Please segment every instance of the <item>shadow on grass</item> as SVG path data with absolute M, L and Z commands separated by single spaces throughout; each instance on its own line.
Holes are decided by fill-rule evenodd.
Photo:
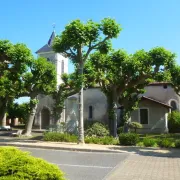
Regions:
M 109 147 L 110 150 L 119 150 L 125 152 L 132 153 L 144 156 L 150 156 L 161 157 L 176 158 L 180 158 L 180 149 L 170 148 L 153 148 L 143 147 L 127 146 L 119 146 L 114 147 Z

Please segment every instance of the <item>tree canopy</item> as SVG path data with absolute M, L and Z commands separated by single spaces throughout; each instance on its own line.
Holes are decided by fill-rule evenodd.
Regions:
M 91 55 L 86 66 L 88 74 L 87 73 L 88 78 L 94 79 L 94 80 L 100 87 L 102 91 L 106 94 L 109 106 L 109 112 L 110 116 L 109 119 L 114 119 L 114 123 L 113 125 L 115 130 L 116 119 L 117 120 L 114 116 L 114 104 L 117 107 L 124 106 L 124 118 L 126 122 L 129 118 L 130 112 L 137 107 L 140 96 L 138 96 L 144 92 L 144 87 L 152 81 L 158 76 L 162 76 L 163 72 L 169 68 L 173 67 L 175 55 L 169 51 L 161 47 L 156 47 L 147 52 L 144 50 L 140 50 L 130 55 L 124 50 L 120 49 L 120 50 L 113 51 L 106 55 L 105 54 L 95 53 Z
M 68 57 L 70 58 L 73 63 L 74 63 L 75 67 L 79 69 L 80 78 L 81 82 L 80 94 L 79 111 L 80 109 L 79 130 L 79 143 L 84 143 L 83 111 L 83 85 L 84 87 L 83 78 L 83 74 L 84 64 L 92 51 L 98 51 L 101 53 L 107 53 L 111 48 L 111 44 L 110 40 L 113 38 L 117 38 L 121 30 L 122 30 L 119 24 L 116 23 L 116 21 L 110 18 L 104 18 L 100 23 L 92 22 L 94 21 L 90 20 L 85 23 L 79 20 L 75 20 L 70 23 L 66 26 L 64 31 L 59 35 L 56 37 L 53 43 L 53 48 L 56 52 L 63 53 Z
M 21 82 L 22 75 L 28 70 L 28 66 L 31 62 L 33 58 L 33 57 L 30 50 L 26 47 L 26 45 L 18 43 L 13 45 L 10 41 L 6 40 L 0 40 L 0 110 L 1 108 L 0 115 L 0 125 L 5 125 L 6 121 L 6 111 L 8 102 L 10 102 L 15 98 L 16 98 L 20 97 L 20 93 L 22 85 Z
M 25 73 L 22 77 L 22 83 L 21 96 L 26 96 L 30 97 L 30 112 L 27 124 L 26 123 L 25 133 L 26 135 L 30 135 L 31 133 L 32 126 L 37 107 L 38 100 L 37 98 L 38 94 L 41 94 L 48 95 L 53 93 L 57 87 L 56 84 L 56 74 L 55 67 L 52 63 L 48 62 L 45 58 L 39 57 L 38 59 L 34 59 L 30 65 L 29 66 L 29 71 Z

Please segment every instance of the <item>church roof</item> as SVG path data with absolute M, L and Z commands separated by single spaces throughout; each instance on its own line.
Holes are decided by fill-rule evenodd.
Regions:
M 142 101 L 143 99 L 148 100 L 154 102 L 166 107 L 171 108 L 173 108 L 171 106 L 165 103 L 153 98 L 145 96 L 142 96 Z
M 40 53 L 53 51 L 52 46 L 53 41 L 55 37 L 56 36 L 54 31 L 53 31 L 47 43 L 48 44 L 46 44 L 37 51 L 36 52 L 38 55 Z

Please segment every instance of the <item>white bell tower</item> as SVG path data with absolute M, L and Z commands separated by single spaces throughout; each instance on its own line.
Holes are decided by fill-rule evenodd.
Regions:
M 62 112 L 61 117 L 59 120 L 55 120 L 53 116 L 54 98 L 53 100 L 51 96 L 42 95 L 44 94 L 39 94 L 38 97 L 39 102 L 37 106 L 37 111 L 35 117 L 34 125 L 40 128 L 41 129 L 46 129 L 49 125 L 56 124 L 59 122 L 64 122 L 65 120 L 65 110 Z M 53 31 L 47 43 L 41 48 L 37 51 L 36 50 L 36 54 L 40 57 L 43 57 L 54 64 L 56 69 L 57 82 L 57 86 L 62 83 L 61 75 L 64 73 L 68 73 L 68 58 L 67 58 L 60 53 L 55 53 L 52 48 L 52 44 L 55 37 L 55 31 Z
M 68 73 L 68 58 L 67 58 L 60 53 L 55 53 L 52 48 L 52 44 L 55 37 L 55 31 L 53 31 L 48 41 L 49 42 L 37 51 L 36 50 L 36 54 L 38 54 L 38 56 L 46 58 L 46 59 L 54 64 L 55 64 L 57 77 L 57 85 L 61 84 L 62 82 L 61 75 L 64 73 Z

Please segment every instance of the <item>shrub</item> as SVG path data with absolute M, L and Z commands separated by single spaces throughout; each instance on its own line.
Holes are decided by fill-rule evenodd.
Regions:
M 85 143 L 99 144 L 108 145 L 117 145 L 118 144 L 118 140 L 110 136 L 105 136 L 107 137 L 85 137 Z
M 124 127 L 122 126 L 118 128 L 117 129 L 117 134 L 120 135 L 118 134 L 123 133 L 124 129 Z
M 179 133 L 180 131 L 180 112 L 176 111 L 171 112 L 173 113 L 169 113 L 168 118 L 168 124 L 169 132 L 172 133 Z
M 106 127 L 106 126 L 99 122 L 97 122 L 95 123 L 87 129 L 86 128 L 85 135 L 86 136 L 96 136 L 100 137 L 107 136 L 109 135 L 109 131 Z
M 137 130 L 138 129 L 142 128 L 142 125 L 140 123 L 136 122 L 130 122 L 128 125 L 130 129 L 134 129 L 135 134 Z
M 176 140 L 175 142 L 175 146 L 176 148 L 180 148 L 180 140 Z
M 146 137 L 146 138 L 143 139 L 143 143 L 145 147 L 154 147 L 156 144 L 156 140 L 151 138 Z
M 92 127 L 93 124 L 97 123 L 101 123 L 102 125 L 102 123 L 96 120 L 85 120 L 84 125 L 84 130 L 86 130 Z
M 45 133 L 44 134 L 44 138 L 42 138 L 46 141 L 50 141 L 61 142 L 77 142 L 78 138 L 76 135 L 73 135 L 65 133 L 51 132 L 47 132 Z
M 39 179 L 48 180 L 63 180 L 65 179 L 63 174 L 61 170 L 59 170 L 59 167 L 55 165 L 49 163 L 44 160 L 30 156 L 29 153 L 25 152 L 13 147 L 0 147 L 0 179 L 5 180 L 19 180 L 23 179 L 34 180 L 34 179 L 41 180 Z
M 168 148 L 172 147 L 172 141 L 168 139 L 164 138 L 165 139 L 159 139 L 157 142 L 160 147 L 163 147 Z
M 134 133 L 121 133 L 119 136 L 120 145 L 136 145 L 136 144 L 139 140 L 139 135 Z

